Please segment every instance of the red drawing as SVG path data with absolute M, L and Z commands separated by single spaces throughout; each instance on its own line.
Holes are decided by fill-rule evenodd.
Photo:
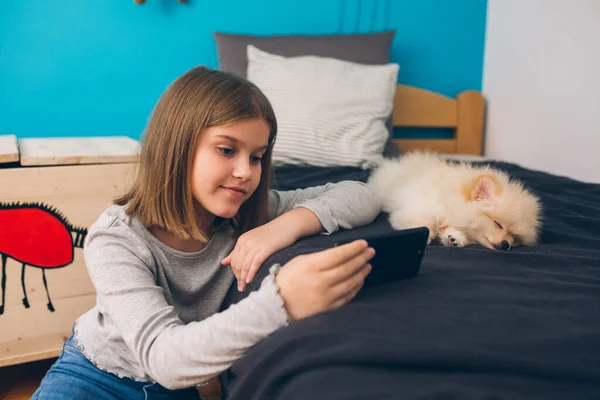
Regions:
M 25 284 L 25 269 L 26 265 L 42 269 L 42 276 L 48 299 L 48 309 L 53 312 L 54 308 L 50 298 L 45 274 L 45 270 L 63 267 L 70 264 L 73 260 L 75 247 L 83 248 L 84 240 L 87 233 L 87 229 L 72 226 L 64 216 L 54 208 L 44 204 L 34 203 L 0 203 L 0 253 L 2 261 L 2 303 L 0 307 L 0 316 L 4 312 L 6 285 L 6 264 L 9 257 L 22 264 L 21 282 L 24 296 L 23 301 L 24 308 L 29 308 L 29 304 Z

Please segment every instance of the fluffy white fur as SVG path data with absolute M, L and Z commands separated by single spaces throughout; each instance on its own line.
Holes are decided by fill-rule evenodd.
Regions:
M 436 154 L 419 152 L 405 154 L 396 159 L 384 161 L 372 174 L 368 183 L 382 200 L 384 211 L 390 213 L 390 223 L 396 230 L 425 226 L 430 230 L 430 242 L 437 237 L 446 246 L 462 247 L 471 244 L 478 243 L 491 249 L 506 250 L 519 245 L 532 245 L 537 243 L 540 227 L 541 206 L 538 198 L 524 187 L 519 181 L 512 179 L 505 173 L 487 166 L 481 167 L 465 163 L 448 162 Z

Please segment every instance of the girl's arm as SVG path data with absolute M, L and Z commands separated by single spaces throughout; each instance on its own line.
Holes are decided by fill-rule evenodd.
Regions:
M 269 200 L 269 210 L 268 219 L 272 220 L 291 210 L 302 207 L 312 211 L 319 220 L 325 233 L 333 233 L 340 229 L 350 229 L 368 224 L 374 220 L 381 211 L 381 204 L 379 199 L 368 185 L 357 181 L 344 181 L 337 183 L 330 183 L 320 186 L 282 192 L 271 190 Z
M 243 291 L 252 280 L 260 267 L 272 254 L 295 243 L 300 238 L 323 232 L 330 234 L 340 229 L 352 229 L 372 222 L 382 210 L 380 200 L 365 183 L 354 181 L 343 181 L 335 184 L 331 183 L 321 186 L 282 192 L 270 191 L 269 204 L 268 223 L 242 235 L 233 250 L 222 262 L 226 265 L 230 264 L 238 281 L 238 290 Z
M 286 264 L 285 272 L 277 273 L 279 267 L 273 266 L 269 274 L 262 282 L 260 288 L 226 310 L 215 314 L 201 321 L 184 324 L 173 306 L 166 301 L 163 290 L 155 281 L 155 261 L 149 249 L 124 227 L 109 226 L 90 230 L 84 250 L 86 264 L 96 291 L 98 308 L 116 335 L 120 335 L 134 358 L 147 374 L 162 385 L 170 389 L 191 387 L 212 378 L 228 368 L 250 348 L 277 329 L 288 324 L 291 319 L 299 319 L 340 307 L 352 299 L 361 287 L 370 267 L 366 265 L 374 253 L 363 240 L 324 251 L 296 257 Z M 114 354 L 117 359 L 130 360 L 130 354 Z
M 174 307 L 167 302 L 163 294 L 163 289 L 155 284 L 153 258 L 147 247 L 138 241 L 125 229 L 109 227 L 91 231 L 84 249 L 84 255 L 89 273 L 96 290 L 98 307 L 109 319 L 143 369 L 160 384 L 171 389 L 190 387 L 207 380 L 225 370 L 251 347 L 277 329 L 288 323 L 288 316 L 274 280 L 274 270 L 265 279 L 259 289 L 225 311 L 211 316 L 202 321 L 185 324 L 181 321 Z

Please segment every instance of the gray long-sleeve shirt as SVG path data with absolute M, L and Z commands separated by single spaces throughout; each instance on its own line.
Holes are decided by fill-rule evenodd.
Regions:
M 216 232 L 202 251 L 187 253 L 170 248 L 155 237 L 136 219 L 126 215 L 121 206 L 112 206 L 102 214 L 89 230 L 84 249 L 85 262 L 97 294 L 97 305 L 81 316 L 75 324 L 75 339 L 88 359 L 101 369 L 122 377 L 128 377 L 138 381 L 155 382 L 172 389 L 194 386 L 222 372 L 257 342 L 288 323 L 288 317 L 274 280 L 274 266 L 257 291 L 222 312 L 217 312 L 235 278 L 230 267 L 219 263 L 236 246 L 232 228 L 226 225 Z M 314 212 L 328 234 L 342 228 L 348 229 L 370 223 L 381 211 L 379 200 L 367 186 L 359 182 L 346 181 L 307 189 L 283 192 L 271 191 L 269 198 L 269 220 L 295 208 L 304 207 Z

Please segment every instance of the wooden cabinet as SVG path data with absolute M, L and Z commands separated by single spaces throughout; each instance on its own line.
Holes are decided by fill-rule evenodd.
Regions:
M 82 248 L 87 230 L 104 210 L 111 205 L 113 198 L 123 193 L 133 178 L 137 164 L 138 142 L 126 137 L 17 139 L 13 136 L 0 136 L 0 277 L 0 367 L 25 362 L 58 356 L 64 340 L 70 336 L 74 321 L 83 313 L 95 305 L 95 293 L 84 263 Z

